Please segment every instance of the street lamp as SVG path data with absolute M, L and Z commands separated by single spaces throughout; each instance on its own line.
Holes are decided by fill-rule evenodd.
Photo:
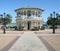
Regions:
M 5 19 L 5 14 L 7 13 L 4 13 L 0 15 L 2 19 L 3 27 L 3 34 L 7 33 L 5 31 L 6 26 Z
M 53 25 L 52 29 L 53 27 L 53 32 L 55 35 L 55 30 L 57 23 L 56 19 L 57 20 L 58 13 L 53 12 L 53 15 L 51 12 L 50 16 L 52 19 L 53 23 L 52 27 Z

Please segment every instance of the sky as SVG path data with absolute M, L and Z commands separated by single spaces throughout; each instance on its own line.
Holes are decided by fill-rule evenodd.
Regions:
M 16 14 L 14 10 L 19 8 L 26 7 L 31 7 L 43 9 L 45 11 L 42 13 L 42 17 L 45 22 L 46 22 L 48 17 L 50 14 L 51 12 L 52 14 L 55 10 L 55 12 L 60 14 L 60 0 L 0 0 L 0 14 L 3 14 L 5 12 L 7 14 L 11 14 L 12 16 L 12 23 L 15 23 L 16 21 Z

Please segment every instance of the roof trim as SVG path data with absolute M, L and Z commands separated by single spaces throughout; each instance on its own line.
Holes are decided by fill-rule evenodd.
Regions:
M 15 10 L 15 12 L 19 10 L 26 9 L 35 9 L 45 11 L 43 9 L 37 8 L 31 8 L 27 7 L 29 8 L 19 8 Z

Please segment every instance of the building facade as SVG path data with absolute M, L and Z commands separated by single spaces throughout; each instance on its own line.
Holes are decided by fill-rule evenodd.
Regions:
M 15 11 L 17 15 L 16 18 L 17 29 L 19 29 L 19 27 L 23 26 L 25 30 L 29 30 L 33 28 L 34 27 L 38 27 L 39 26 L 41 28 L 43 22 L 42 17 L 42 13 L 44 10 L 43 9 L 35 8 L 18 8 L 20 9 L 16 9 Z

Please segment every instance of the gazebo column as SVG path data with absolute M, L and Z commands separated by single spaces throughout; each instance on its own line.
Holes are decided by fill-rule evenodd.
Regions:
M 38 22 L 36 20 L 36 28 L 38 26 Z
M 37 10 L 35 13 L 35 14 L 37 18 Z
M 35 27 L 34 26 L 34 21 L 31 21 L 31 28 Z
M 33 12 L 31 9 L 31 15 L 32 19 L 33 17 L 32 11 Z
M 19 31 L 20 25 L 21 27 L 21 22 L 18 21 L 17 24 L 17 28 Z
M 27 21 L 24 21 L 24 30 L 27 30 Z
M 24 11 L 24 15 L 25 19 L 27 16 L 26 15 L 26 11 Z
M 36 9 L 35 11 L 35 15 L 37 18 L 36 13 Z
M 35 9 L 34 11 L 34 18 L 35 16 Z
M 34 11 L 32 11 L 32 14 L 34 18 Z
M 22 11 L 22 16 L 24 19 L 24 11 Z
M 31 18 L 32 16 L 32 9 L 31 11 Z
M 26 19 L 27 17 L 27 9 L 26 11 Z
M 27 17 L 25 18 L 28 18 L 28 14 L 27 16 L 28 12 L 27 10 L 26 13 Z
M 38 25 L 40 28 L 40 21 L 38 21 Z
M 36 20 L 36 28 L 38 26 L 38 22 Z
M 17 23 L 17 29 L 19 29 L 19 23 Z
M 21 10 L 20 12 L 20 17 L 21 15 Z
M 40 19 L 40 29 L 42 25 L 42 21 Z
M 17 13 L 17 17 L 21 14 Z
M 37 10 L 36 12 L 36 18 L 37 16 Z
M 21 10 L 21 17 L 23 17 L 23 12 Z
M 35 22 L 35 28 L 36 26 L 36 20 Z
M 20 16 L 22 17 L 22 12 L 20 12 Z
M 38 16 L 38 10 L 37 12 L 37 18 Z
M 18 17 L 18 12 L 17 15 Z
M 35 28 L 36 26 L 36 21 L 34 21 L 35 23 Z

